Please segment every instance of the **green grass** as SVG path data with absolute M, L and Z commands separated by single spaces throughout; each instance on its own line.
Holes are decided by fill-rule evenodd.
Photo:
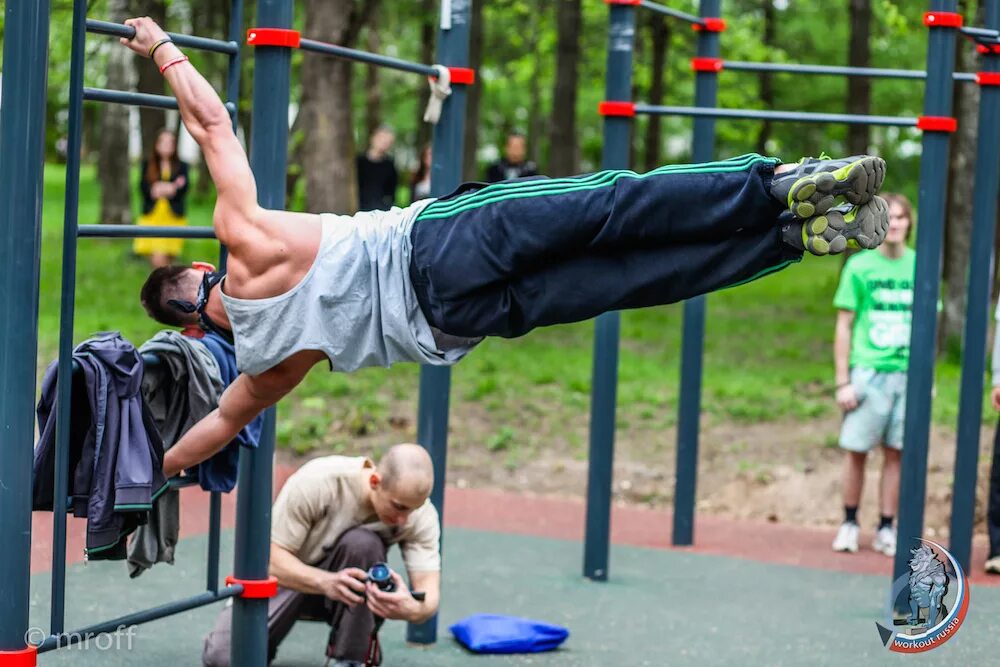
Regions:
M 830 305 L 840 266 L 840 260 L 810 258 L 768 278 L 709 296 L 702 404 L 707 419 L 742 422 L 802 420 L 834 414 L 832 352 L 834 313 Z M 543 329 L 519 340 L 487 340 L 454 370 L 452 385 L 453 416 L 473 409 L 488 418 L 486 448 L 505 452 L 511 466 L 534 446 L 532 434 L 588 419 L 594 324 L 582 323 Z M 316 448 L 348 451 L 352 438 L 395 431 L 413 432 L 412 413 L 401 418 L 398 407 L 415 404 L 419 367 L 411 364 L 388 369 L 368 369 L 351 375 L 333 374 L 317 368 L 282 406 L 278 441 L 300 453 Z M 618 398 L 620 428 L 665 428 L 675 423 L 683 307 L 678 305 L 622 313 Z M 98 331 L 115 329 L 139 345 L 161 327 L 146 317 L 136 297 L 148 269 L 145 261 L 131 256 L 131 241 L 82 239 L 79 244 L 74 342 Z M 53 165 L 46 167 L 40 313 L 39 370 L 55 357 L 58 344 L 64 168 Z M 934 421 L 953 425 L 957 414 L 959 368 L 953 361 L 939 363 Z M 93 169 L 85 168 L 81 180 L 80 224 L 98 222 L 99 192 Z M 183 260 L 216 258 L 217 250 L 213 241 L 186 241 Z M 212 201 L 191 201 L 188 220 L 195 225 L 210 225 Z M 584 447 L 568 435 L 573 451 Z

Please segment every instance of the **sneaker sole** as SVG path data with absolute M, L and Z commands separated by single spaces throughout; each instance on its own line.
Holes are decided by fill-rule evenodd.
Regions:
M 866 156 L 858 160 L 832 172 L 820 172 L 800 178 L 792 185 L 788 195 L 789 210 L 797 217 L 805 219 L 824 214 L 835 204 L 837 197 L 842 197 L 852 205 L 862 205 L 871 200 L 880 189 L 885 177 L 885 161 L 878 157 Z
M 895 557 L 895 549 L 890 549 L 883 545 L 873 545 L 873 550 L 878 553 L 884 555 L 888 557 Z
M 889 227 L 888 206 L 882 197 L 874 196 L 868 202 L 854 208 L 846 214 L 838 210 L 829 211 L 806 220 L 803 224 L 805 247 L 814 255 L 840 254 L 848 247 L 867 249 L 878 247 L 884 240 Z

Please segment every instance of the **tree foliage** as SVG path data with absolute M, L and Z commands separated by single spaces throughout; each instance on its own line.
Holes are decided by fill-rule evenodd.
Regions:
M 473 176 L 498 155 L 505 133 L 516 128 L 531 138 L 530 153 L 547 171 L 554 137 L 565 142 L 559 123 L 574 118 L 575 161 L 582 172 L 600 167 L 603 125 L 595 109 L 604 96 L 608 8 L 603 2 L 581 1 L 576 93 L 574 109 L 555 108 L 558 34 L 556 4 L 545 0 L 481 0 L 482 19 L 472 53 L 482 59 L 477 71 L 478 111 L 466 139 L 475 139 L 475 152 L 468 155 L 466 176 Z M 850 7 L 870 4 L 869 47 L 871 66 L 918 70 L 926 66 L 927 29 L 921 23 L 926 4 L 891 0 L 842 0 L 836 3 L 792 2 L 785 0 L 725 0 L 722 11 L 728 25 L 720 40 L 724 59 L 845 65 L 850 64 Z M 354 113 L 328 112 L 350 126 L 337 129 L 353 136 L 353 141 L 338 140 L 335 151 L 352 151 L 363 143 L 374 114 L 397 130 L 396 158 L 403 173 L 415 167 L 419 147 L 429 134 L 419 121 L 428 86 L 424 77 L 385 69 L 373 80 L 362 72 L 334 77 L 338 83 L 323 93 L 323 104 L 343 105 Z M 723 71 L 719 78 L 719 105 L 724 108 L 773 109 L 843 113 L 859 107 L 850 101 L 859 94 L 844 77 L 774 74 L 764 82 L 754 73 Z M 765 128 L 760 121 L 718 121 L 717 155 L 727 156 L 755 150 L 762 139 L 765 151 L 791 160 L 801 155 L 846 153 L 850 144 L 847 126 L 780 122 Z M 633 77 L 637 100 L 662 96 L 662 105 L 691 105 L 694 87 L 689 58 L 695 53 L 696 33 L 674 19 L 656 47 L 668 55 L 658 75 L 664 85 L 658 89 L 652 75 L 656 61 L 652 35 L 641 17 Z M 427 59 L 427 35 L 437 32 L 438 1 L 378 2 L 372 18 L 352 36 L 357 45 L 377 44 L 382 53 L 410 60 Z M 70 0 L 53 0 L 49 78 L 48 147 L 53 157 L 57 140 L 66 133 L 72 4 Z M 921 135 L 914 129 L 872 126 L 868 143 L 892 165 L 885 188 L 904 192 L 916 201 Z M 690 159 L 691 120 L 666 116 L 649 132 L 647 119 L 637 118 L 632 155 L 656 155 L 666 163 Z M 351 155 L 320 155 L 297 149 L 310 141 L 300 122 L 292 138 L 291 173 L 306 175 L 314 190 L 347 177 Z M 923 86 L 919 80 L 879 79 L 870 84 L 870 111 L 877 115 L 919 116 L 922 111 Z M 159 2 L 164 5 L 169 30 L 213 29 L 224 36 L 222 21 L 214 18 L 227 0 L 128 0 L 132 8 Z M 355 70 L 363 65 L 341 65 L 311 54 L 293 55 L 292 115 L 318 91 L 303 86 L 304 77 L 323 82 L 322 70 Z M 102 87 L 107 83 L 109 54 L 120 47 L 112 39 L 90 35 L 86 47 L 86 85 Z M 332 22 L 305 22 L 307 11 L 319 15 L 353 3 L 298 0 L 295 4 L 295 26 L 308 32 Z M 253 53 L 245 47 L 240 120 L 245 126 L 249 119 Z M 221 88 L 226 67 L 219 57 L 191 52 L 192 59 Z M 84 150 L 93 154 L 100 117 L 99 108 L 87 105 Z M 108 0 L 89 0 L 89 17 L 107 18 Z M 696 14 L 697 0 L 674 0 L 670 6 Z M 242 32 L 254 22 L 254 2 L 246 7 Z M 291 203 L 304 204 L 301 182 Z M 974 122 L 974 112 L 967 111 L 963 122 Z M 335 42 L 336 35 L 311 34 Z M 323 115 L 325 107 L 317 105 L 314 112 Z M 971 48 L 964 39 L 959 48 Z

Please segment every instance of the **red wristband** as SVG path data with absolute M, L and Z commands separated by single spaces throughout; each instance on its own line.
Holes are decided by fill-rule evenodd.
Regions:
M 188 56 L 181 56 L 169 61 L 159 68 L 160 73 L 163 74 L 166 70 L 172 66 L 189 60 Z

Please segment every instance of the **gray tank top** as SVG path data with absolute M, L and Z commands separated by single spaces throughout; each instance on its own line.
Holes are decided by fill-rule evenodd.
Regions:
M 321 215 L 322 236 L 319 251 L 311 269 L 297 285 L 280 296 L 251 300 L 231 297 L 220 291 L 234 336 L 237 366 L 241 372 L 256 376 L 301 350 L 321 350 L 329 357 L 331 370 L 350 372 L 363 367 L 385 366 L 404 361 L 438 365 L 453 364 L 466 355 L 479 340 L 447 338 L 439 341 L 420 308 L 410 280 L 411 229 L 415 219 L 429 199 L 402 209 L 360 212 L 353 216 Z

